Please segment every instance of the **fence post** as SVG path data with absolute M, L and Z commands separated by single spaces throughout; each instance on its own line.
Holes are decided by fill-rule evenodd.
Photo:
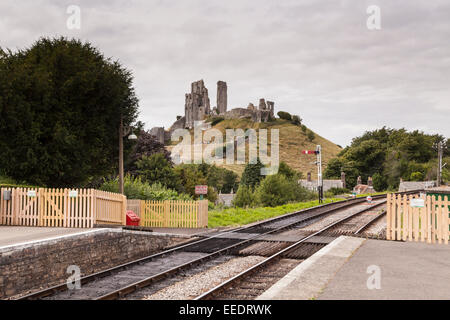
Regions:
M 123 211 L 122 220 L 122 225 L 125 226 L 126 224 L 126 219 L 127 203 L 127 197 L 124 195 L 121 196 L 123 197 L 122 204 L 122 213 Z
M 165 200 L 164 203 L 164 227 L 168 227 L 169 225 L 170 206 L 170 204 L 169 200 Z
M 387 212 L 386 217 L 387 221 L 386 232 L 386 238 L 387 240 L 391 240 L 391 225 L 392 207 L 392 199 L 391 194 L 387 194 Z

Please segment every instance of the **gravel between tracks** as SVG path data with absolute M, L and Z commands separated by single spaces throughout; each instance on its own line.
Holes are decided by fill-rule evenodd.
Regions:
M 159 291 L 152 295 L 145 297 L 144 300 L 187 300 L 192 299 L 209 290 L 230 278 L 265 259 L 264 257 L 256 256 L 249 256 L 245 257 L 241 257 L 233 259 L 225 263 L 209 269 L 199 274 L 193 276 L 183 281 L 175 283 L 174 285 L 167 287 Z
M 313 224 L 301 229 L 302 230 L 315 232 L 327 226 L 340 219 L 345 218 L 353 214 L 362 209 L 367 208 L 368 204 L 364 203 L 363 204 L 357 205 L 353 207 L 344 209 L 329 216 L 328 216 L 321 220 Z M 379 200 L 372 203 L 377 204 L 385 200 Z M 375 209 L 375 210 L 379 210 L 379 207 Z

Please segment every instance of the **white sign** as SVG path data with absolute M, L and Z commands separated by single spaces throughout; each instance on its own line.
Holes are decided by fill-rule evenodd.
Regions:
M 424 199 L 411 199 L 410 206 L 412 207 L 421 208 L 425 207 L 425 203 Z
M 27 192 L 27 196 L 30 197 L 36 197 L 36 191 L 35 190 L 31 190 Z
M 69 197 L 72 198 L 76 198 L 78 195 L 78 191 L 76 190 L 73 190 L 69 191 Z

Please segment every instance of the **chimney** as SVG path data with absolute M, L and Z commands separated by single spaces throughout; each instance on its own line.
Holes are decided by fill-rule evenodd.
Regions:
M 373 184 L 372 177 L 368 177 L 367 185 L 369 186 L 373 186 Z
M 357 181 L 357 185 L 361 185 L 362 184 L 362 180 L 361 176 L 358 176 Z
M 346 177 L 345 172 L 342 171 L 341 174 L 341 178 L 342 186 L 345 190 L 346 186 Z
M 311 174 L 311 172 L 308 172 L 307 175 L 307 181 L 310 182 L 312 181 Z

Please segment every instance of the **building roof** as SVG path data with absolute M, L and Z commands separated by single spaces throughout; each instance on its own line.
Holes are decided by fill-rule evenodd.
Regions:
M 436 185 L 435 181 L 401 181 L 399 187 L 399 191 L 406 191 L 415 190 L 428 189 L 434 187 Z

